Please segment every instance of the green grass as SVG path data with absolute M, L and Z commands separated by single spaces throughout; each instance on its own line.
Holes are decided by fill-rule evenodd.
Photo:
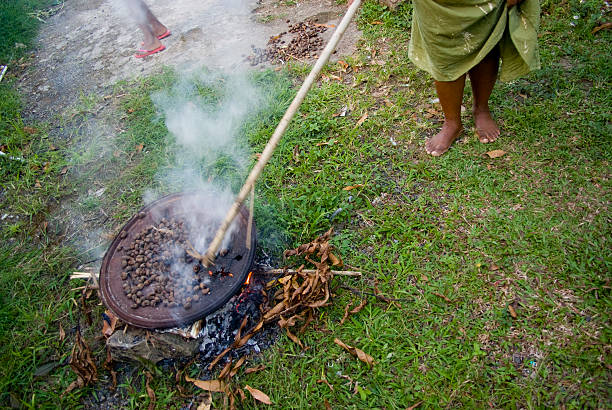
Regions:
M 299 336 L 308 348 L 304 351 L 284 337 L 255 361 L 268 365 L 263 372 L 238 376 L 239 385 L 248 384 L 269 394 L 276 407 L 323 407 L 326 401 L 334 408 L 405 408 L 422 401 L 421 408 L 451 407 L 602 408 L 610 406 L 610 237 L 610 98 L 609 31 L 590 32 L 608 17 L 596 1 L 543 2 L 543 24 L 540 36 L 542 69 L 510 84 L 497 83 L 491 103 L 504 135 L 493 144 L 481 145 L 471 131 L 439 159 L 424 154 L 424 140 L 442 125 L 432 79 L 407 61 L 411 6 L 407 1 L 394 13 L 370 0 L 363 7 L 358 21 L 365 35 L 347 73 L 336 63 L 324 69 L 329 81 L 321 81 L 311 91 L 257 185 L 256 217 L 260 247 L 277 258 L 285 248 L 309 241 L 334 225 L 334 243 L 347 263 L 366 272 L 366 279 L 336 278 L 334 304 L 323 309 L 309 330 Z M 51 233 L 72 215 L 57 214 L 55 204 L 63 197 L 85 221 L 108 213 L 108 220 L 90 226 L 111 234 L 135 212 L 149 192 L 159 195 L 188 187 L 190 182 L 170 172 L 178 166 L 193 164 L 199 177 L 238 189 L 246 171 L 224 156 L 211 163 L 199 162 L 175 144 L 150 96 L 158 93 L 176 94 L 179 77 L 170 70 L 156 76 L 116 85 L 105 115 L 91 116 L 106 100 L 86 95 L 61 124 L 67 135 L 62 144 L 49 138 L 44 124 L 27 133 L 19 117 L 18 97 L 12 92 L 0 102 L 2 143 L 27 162 L 2 163 L 2 207 L 18 217 L 3 225 L 3 246 L 0 251 L 0 402 L 34 407 L 75 406 L 93 391 L 86 388 L 59 399 L 60 394 L 75 377 L 61 365 L 42 378 L 33 376 L 43 363 L 61 363 L 69 355 L 73 328 L 81 323 L 100 365 L 106 356 L 96 338 L 100 326 L 86 326 L 69 290 L 68 271 L 85 256 L 61 245 L 63 237 L 42 232 L 45 220 Z M 288 71 L 252 73 L 249 81 L 263 94 L 260 110 L 247 117 L 238 139 L 254 153 L 261 151 L 289 103 L 308 68 L 293 64 Z M 349 286 L 370 293 L 373 280 L 383 294 L 401 300 L 392 306 L 370 297 L 368 306 L 340 327 L 344 306 L 359 299 L 342 286 Z M 192 78 L 190 92 L 201 107 L 215 111 L 228 91 L 222 80 L 213 84 Z M 190 402 L 177 394 L 173 373 L 159 370 L 153 383 L 160 407 L 178 408 Z M 148 404 L 143 369 L 138 369 L 119 385 L 127 407 L 140 409 Z M 372 355 L 377 362 L 371 370 L 332 343 L 335 337 Z M 108 122 L 113 130 L 92 141 L 83 124 Z M 507 153 L 493 160 L 484 154 L 496 148 Z M 58 342 L 59 322 L 66 329 L 67 341 Z M 470 107 L 471 95 L 468 86 L 464 105 Z M 474 126 L 469 115 L 465 114 L 466 129 Z M 367 112 L 369 117 L 358 127 L 356 122 Z M 512 318 L 508 305 L 513 305 L 518 317 Z M 347 116 L 336 116 L 347 106 Z M 255 407 L 250 397 L 244 407 Z M 99 197 L 90 193 L 105 188 Z

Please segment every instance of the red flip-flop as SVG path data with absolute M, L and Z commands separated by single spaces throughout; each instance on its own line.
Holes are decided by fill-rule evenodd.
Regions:
M 156 37 L 160 40 L 165 38 L 171 35 L 171 33 L 169 29 L 167 29 L 166 32 Z
M 165 50 L 166 46 L 162 45 L 161 46 L 153 50 L 137 50 L 142 53 L 138 54 L 135 54 L 134 57 L 137 58 L 143 58 L 148 56 L 162 51 Z

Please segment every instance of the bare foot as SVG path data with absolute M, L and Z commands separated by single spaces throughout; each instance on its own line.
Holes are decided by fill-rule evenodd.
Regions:
M 490 111 L 478 110 L 473 111 L 475 125 L 476 129 L 476 133 L 481 143 L 489 143 L 495 141 L 500 135 L 500 130 L 493 118 L 491 116 Z
M 451 123 L 447 121 L 445 121 L 440 132 L 431 138 L 426 143 L 426 152 L 433 156 L 440 156 L 445 153 L 456 139 L 460 136 L 463 131 L 463 127 L 462 124 Z
M 157 49 L 161 47 L 162 45 L 161 41 L 155 37 L 151 38 L 148 38 L 149 41 L 144 41 L 143 44 L 142 42 L 143 50 L 149 51 Z

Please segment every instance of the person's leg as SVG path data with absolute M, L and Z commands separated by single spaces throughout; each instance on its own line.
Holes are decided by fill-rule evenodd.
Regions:
M 145 13 L 147 24 L 150 26 L 153 33 L 156 37 L 160 36 L 164 34 L 168 31 L 167 27 L 165 26 L 155 17 L 146 4 L 143 3 L 145 9 Z
M 144 36 L 143 45 L 143 49 L 148 51 L 157 49 L 162 46 L 161 42 L 154 33 L 151 28 L 148 24 L 140 24 L 138 25 Z
M 159 21 L 152 13 L 143 0 L 126 0 L 126 3 L 133 17 L 143 34 L 144 39 L 143 44 L 143 50 L 155 50 L 163 45 L 157 37 L 167 31 L 166 27 L 162 24 Z
M 470 80 L 473 93 L 473 113 L 476 132 L 480 141 L 486 143 L 494 141 L 499 137 L 500 133 L 499 128 L 491 115 L 488 102 L 497 78 L 499 63 L 499 49 L 496 47 L 477 65 L 469 71 Z
M 465 81 L 465 75 L 463 75 L 455 81 L 446 82 L 438 81 L 435 82 L 437 94 L 441 104 L 445 116 L 444 123 L 440 132 L 426 142 L 426 152 L 434 156 L 439 156 L 446 152 L 458 136 L 462 133 L 463 129 L 461 118 L 461 106 Z

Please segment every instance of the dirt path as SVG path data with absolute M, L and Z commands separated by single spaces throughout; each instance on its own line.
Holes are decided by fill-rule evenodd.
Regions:
M 147 4 L 161 21 L 170 28 L 173 34 L 163 42 L 168 48 L 162 53 L 140 60 L 133 57 L 142 39 L 141 34 L 126 11 L 120 0 L 66 0 L 61 10 L 43 25 L 31 67 L 22 76 L 20 83 L 29 108 L 26 115 L 32 118 L 47 120 L 77 100 L 80 94 L 103 93 L 105 89 L 120 80 L 131 79 L 158 71 L 163 66 L 182 68 L 205 66 L 227 69 L 240 65 L 246 65 L 243 58 L 251 53 L 251 46 L 264 48 L 270 36 L 287 30 L 287 20 L 296 21 L 312 19 L 322 24 L 336 24 L 346 9 L 346 5 L 338 6 L 335 0 L 317 0 L 299 1 L 293 6 L 282 6 L 278 0 L 175 0 L 171 2 L 159 0 L 147 0 Z M 339 47 L 338 55 L 352 54 L 359 33 L 353 23 Z M 332 29 L 327 31 L 325 40 L 331 36 Z

